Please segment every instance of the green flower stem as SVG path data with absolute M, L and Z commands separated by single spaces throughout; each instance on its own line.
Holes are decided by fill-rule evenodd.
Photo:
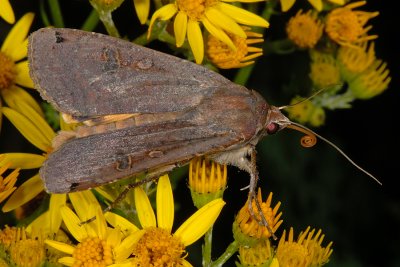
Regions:
M 329 93 L 325 93 L 319 96 L 316 96 L 313 102 L 317 105 L 324 108 L 332 110 L 339 109 L 346 109 L 351 108 L 351 104 L 355 99 L 355 98 L 350 90 L 347 90 L 346 92 L 340 95 L 333 95 Z
M 227 248 L 223 254 L 215 261 L 209 266 L 212 267 L 218 267 L 222 266 L 238 251 L 239 247 L 239 246 L 238 242 L 234 241 L 227 247 Z
M 49 7 L 53 23 L 53 27 L 54 26 L 58 28 L 63 28 L 64 26 L 63 18 L 60 6 L 58 0 L 48 0 Z
M 45 27 L 51 26 L 51 24 L 48 16 L 46 12 L 44 1 L 45 0 L 40 0 L 39 5 L 39 10 L 41 18 L 43 23 Z
M 97 10 L 100 19 L 104 25 L 108 34 L 111 36 L 120 38 L 120 35 L 116 27 L 112 18 L 112 12 L 110 11 L 105 11 L 98 9 Z
M 93 31 L 97 25 L 99 21 L 99 16 L 96 10 L 94 9 L 93 9 L 81 27 L 82 30 L 89 31 Z
M 211 257 L 212 243 L 213 227 L 211 227 L 206 233 L 204 237 L 203 255 L 203 259 L 202 266 L 205 267 L 209 267 L 211 263 Z

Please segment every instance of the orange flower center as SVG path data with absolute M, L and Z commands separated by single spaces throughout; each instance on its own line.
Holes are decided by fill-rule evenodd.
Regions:
M 286 29 L 289 39 L 293 41 L 296 45 L 302 48 L 310 48 L 314 47 L 322 35 L 322 29 L 323 27 L 321 22 L 310 12 L 303 14 L 302 13 L 301 9 L 297 14 L 297 15 L 291 18 L 288 23 Z
M 15 64 L 8 56 L 1 52 L 0 53 L 0 90 L 2 89 L 6 89 L 10 88 L 10 86 L 14 84 L 16 75 L 17 73 Z
M 132 262 L 133 266 L 150 266 L 155 267 L 184 266 L 182 262 L 182 256 L 185 251 L 184 246 L 180 240 L 176 237 L 170 234 L 170 232 L 164 229 L 152 227 L 146 229 L 146 233 L 143 235 L 134 248 L 132 253 L 134 257 Z
M 190 19 L 198 21 L 204 16 L 204 13 L 207 8 L 219 1 L 217 0 L 177 0 L 176 2 L 179 10 L 185 13 Z
M 74 251 L 72 256 L 75 260 L 73 264 L 74 267 L 83 266 L 100 266 L 98 267 L 110 265 L 113 263 L 113 259 L 112 250 L 105 240 L 101 240 L 100 238 L 96 237 L 89 237 L 82 242 L 78 244 Z

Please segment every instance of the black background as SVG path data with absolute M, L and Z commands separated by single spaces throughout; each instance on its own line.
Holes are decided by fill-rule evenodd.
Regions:
M 395 15 L 395 1 L 385 1 L 371 0 L 360 10 L 379 11 L 380 15 L 369 23 L 373 28 L 371 33 L 380 35 L 375 44 L 377 57 L 386 61 L 391 72 L 392 80 L 388 90 L 379 96 L 367 101 L 356 101 L 350 110 L 327 111 L 326 125 L 316 131 L 338 145 L 351 156 L 353 160 L 378 177 L 383 182 L 383 186 L 379 186 L 372 180 L 352 166 L 332 148 L 320 141 L 315 148 L 305 149 L 299 145 L 299 135 L 291 131 L 286 131 L 262 141 L 258 147 L 258 163 L 263 193 L 273 191 L 275 201 L 282 201 L 282 207 L 284 223 L 280 231 L 293 225 L 296 234 L 310 225 L 317 228 L 322 228 L 326 236 L 326 240 L 332 240 L 334 250 L 331 262 L 328 266 L 400 266 L 399 245 L 400 206 L 398 189 L 396 181 L 398 177 L 399 144 L 397 126 L 399 111 L 395 108 L 400 102 L 398 90 L 399 82 L 398 72 L 400 61 L 396 39 L 399 33 L 398 24 Z M 308 65 L 303 63 L 307 56 L 303 51 L 284 56 L 270 55 L 259 59 L 247 86 L 260 92 L 265 96 L 269 103 L 278 106 L 287 104 L 294 93 L 283 90 L 282 85 L 303 79 L 308 72 Z M 214 258 L 232 241 L 230 223 L 234 215 L 243 204 L 246 198 L 246 193 L 239 190 L 248 184 L 248 175 L 236 169 L 229 167 L 229 187 L 224 195 L 227 203 L 215 228 Z M 148 28 L 139 26 L 130 0 L 125 2 L 113 15 L 121 33 L 133 38 L 144 32 Z M 90 10 L 88 1 L 60 1 L 67 27 L 78 29 Z M 0 139 L 1 152 L 22 151 L 32 148 L 4 118 Z M 283 36 L 282 22 L 287 20 L 288 14 L 275 16 L 270 20 L 271 26 L 265 36 L 267 42 Z M 38 13 L 38 1 L 10 0 L 18 20 L 25 12 L 32 11 Z M 175 227 L 194 211 L 191 202 L 181 201 L 181 211 L 177 213 Z M 180 180 L 174 193 L 177 199 L 187 199 L 188 193 L 185 180 Z M 0 41 L 2 42 L 11 26 L 0 20 Z M 189 248 L 189 259 L 195 266 L 199 266 L 198 256 Z M 31 29 L 42 27 L 38 14 Z M 153 42 L 150 46 L 169 51 L 165 47 Z M 227 71 L 222 73 L 230 79 L 235 72 Z M 105 32 L 100 25 L 95 31 Z M 303 89 L 299 82 L 299 92 Z

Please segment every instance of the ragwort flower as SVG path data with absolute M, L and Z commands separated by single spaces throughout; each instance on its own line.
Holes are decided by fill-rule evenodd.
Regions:
M 239 68 L 247 66 L 252 64 L 255 62 L 254 59 L 262 55 L 262 49 L 250 45 L 263 42 L 262 34 L 257 33 L 249 31 L 251 29 L 247 27 L 241 27 L 245 30 L 246 38 L 239 37 L 239 36 L 228 33 L 228 35 L 231 39 L 237 49 L 235 50 L 230 49 L 227 45 L 212 35 L 208 35 L 207 42 L 207 56 L 213 64 L 222 69 Z
M 322 36 L 323 28 L 322 22 L 318 19 L 316 13 L 309 11 L 306 13 L 302 13 L 302 10 L 299 10 L 295 16 L 290 19 L 286 27 L 287 34 L 289 39 L 300 48 L 313 48 L 321 37 Z
M 0 167 L 7 162 L 11 163 L 10 168 L 15 169 L 35 169 L 41 167 L 46 158 L 46 154 L 52 150 L 52 140 L 56 134 L 43 117 L 33 108 L 25 102 L 17 102 L 18 107 L 20 108 L 21 112 L 15 110 L 7 107 L 2 107 L 1 111 L 19 131 L 26 139 L 43 152 L 43 154 L 21 153 L 6 153 L 2 154 L 4 157 L 3 161 L 0 161 Z M 5 204 L 2 209 L 3 212 L 7 212 L 15 209 L 21 206 L 31 200 L 45 189 L 38 173 L 30 178 L 17 188 Z
M 233 42 L 226 32 L 246 39 L 246 34 L 239 24 L 242 24 L 251 26 L 268 27 L 269 23 L 263 18 L 248 11 L 224 2 L 232 2 L 229 0 L 176 0 L 175 3 L 168 4 L 157 10 L 153 15 L 151 19 L 148 32 L 148 36 L 150 36 L 154 22 L 158 19 L 164 20 L 168 20 L 175 15 L 174 26 L 174 30 L 177 48 L 182 46 L 187 35 L 189 44 L 192 50 L 196 63 L 200 64 L 203 60 L 204 54 L 204 44 L 202 32 L 200 24 L 204 25 L 208 32 L 224 43 L 232 50 L 237 50 Z M 240 0 L 239 2 L 249 3 L 254 2 L 258 2 L 261 0 Z
M 17 187 L 14 186 L 17 180 L 17 178 L 19 174 L 19 169 L 16 169 L 9 174 L 5 177 L 3 177 L 4 172 L 8 169 L 11 164 L 10 163 L 0 164 L 0 203 L 2 202 L 9 196 L 14 192 Z M 0 163 L 4 157 L 5 156 L 0 156 Z
M 19 106 L 22 102 L 28 105 L 39 113 L 42 114 L 41 108 L 32 96 L 31 96 L 20 87 L 33 88 L 34 86 L 29 74 L 28 61 L 26 60 L 27 54 L 28 33 L 34 17 L 33 13 L 27 13 L 14 25 L 4 41 L 0 49 L 0 93 L 7 106 L 19 112 L 23 112 L 23 107 Z
M 326 20 L 326 27 L 325 29 L 330 39 L 339 44 L 345 46 L 356 46 L 357 43 L 359 43 L 377 38 L 377 35 L 367 35 L 367 32 L 373 27 L 371 26 L 364 27 L 370 19 L 378 16 L 379 12 L 369 12 L 352 10 L 356 8 L 365 5 L 367 1 L 359 1 L 357 2 L 351 3 L 343 7 L 334 9 L 327 15 Z
M 283 233 L 276 250 L 276 257 L 281 267 L 289 267 L 293 266 L 300 267 L 321 266 L 327 263 L 332 252 L 331 245 L 332 247 L 332 242 L 329 243 L 327 247 L 322 247 L 321 245 L 325 235 L 321 235 L 321 229 L 315 235 L 315 229 L 311 230 L 309 226 L 305 231 L 300 233 L 297 241 L 294 241 L 293 227 L 292 229 L 291 227 L 288 235 L 288 239 L 286 241 L 286 231 Z
M 60 212 L 67 229 L 79 243 L 75 246 L 63 242 L 47 239 L 45 243 L 54 248 L 70 255 L 59 259 L 58 262 L 68 266 L 107 266 L 124 262 L 129 256 L 135 243 L 140 238 L 143 233 L 132 224 L 128 227 L 135 230 L 128 235 L 124 235 L 120 226 L 113 228 L 108 226 L 101 207 L 94 196 L 90 191 L 82 191 L 84 192 L 70 193 L 69 197 L 75 211 L 66 206 L 61 207 Z M 116 225 L 124 225 L 125 221 L 121 224 L 116 220 Z M 95 220 L 88 222 L 87 221 L 95 216 Z
M 14 24 L 15 22 L 15 18 L 13 10 L 10 4 L 9 0 L 0 0 L 0 17 L 4 19 L 7 22 L 11 24 Z
M 174 219 L 174 201 L 170 181 L 168 175 L 160 177 L 157 187 L 156 203 L 157 207 L 157 215 L 155 215 L 151 206 L 149 199 L 143 189 L 139 188 L 135 188 L 135 202 L 140 223 L 144 232 L 143 236 L 136 244 L 133 250 L 133 258 L 131 259 L 134 266 L 165 266 L 192 266 L 184 259 L 186 256 L 185 247 L 189 246 L 203 236 L 214 223 L 222 209 L 225 203 L 221 198 L 216 199 L 203 206 L 188 219 L 173 233 L 171 233 Z

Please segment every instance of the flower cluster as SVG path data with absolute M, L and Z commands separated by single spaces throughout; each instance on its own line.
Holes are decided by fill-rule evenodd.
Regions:
M 375 57 L 373 40 L 378 36 L 369 33 L 373 26 L 367 24 L 380 13 L 363 11 L 356 9 L 365 5 L 367 1 L 357 1 L 346 5 L 332 8 L 321 13 L 317 11 L 299 12 L 289 20 L 286 28 L 288 37 L 299 49 L 308 49 L 310 57 L 310 72 L 309 76 L 312 82 L 314 90 L 322 90 L 324 91 L 307 102 L 316 108 L 318 114 L 324 114 L 324 109 L 332 110 L 351 107 L 351 102 L 357 99 L 369 99 L 378 95 L 387 89 L 391 80 L 386 63 Z M 288 109 L 289 117 L 301 123 L 307 123 L 313 126 L 321 126 L 324 122 L 321 116 L 317 123 L 314 118 L 305 108 L 303 114 L 300 107 Z M 346 91 L 340 90 L 341 85 L 346 85 Z M 306 106 L 303 102 L 300 106 Z

